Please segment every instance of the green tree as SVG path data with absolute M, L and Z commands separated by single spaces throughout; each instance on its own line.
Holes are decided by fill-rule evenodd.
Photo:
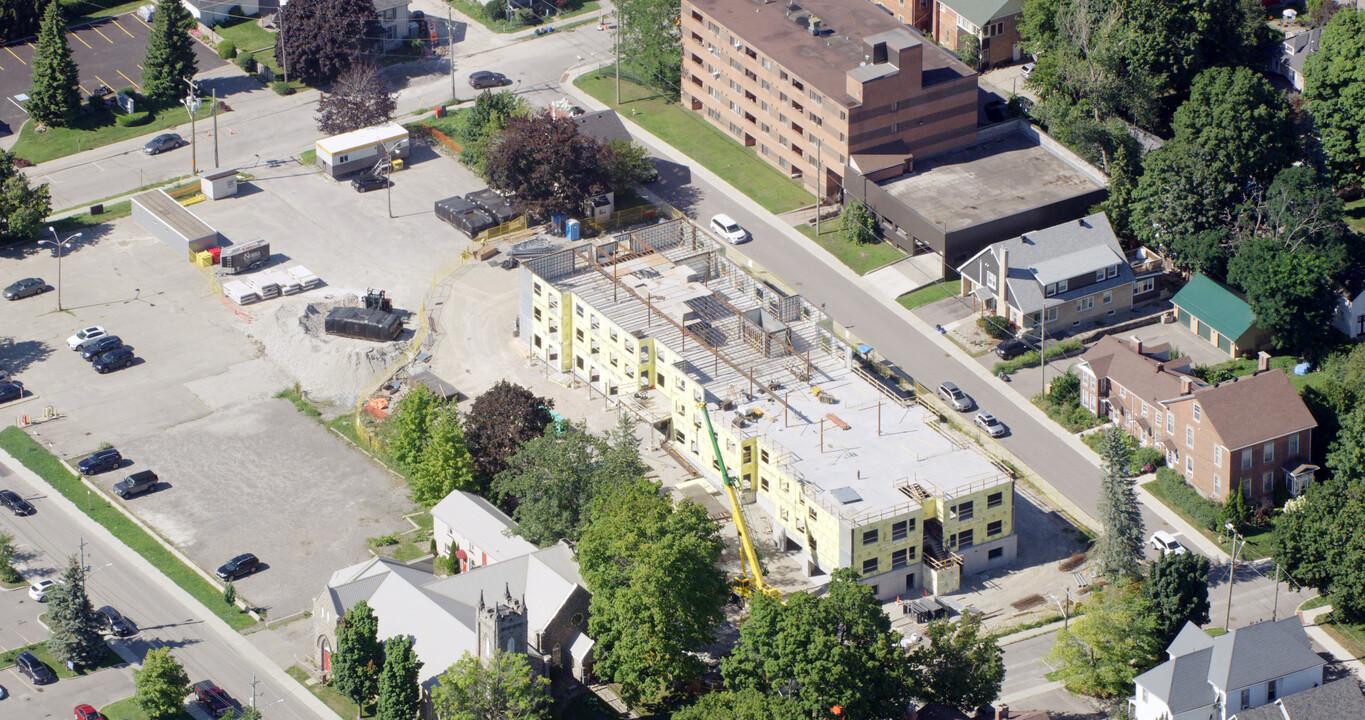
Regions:
M 617 139 L 608 142 L 606 148 L 610 155 L 610 167 L 609 171 L 612 189 L 618 193 L 631 190 L 643 184 L 658 172 L 645 149 L 642 145 L 629 140 Z
M 871 244 L 879 241 L 878 224 L 874 216 L 864 203 L 853 199 L 844 209 L 841 216 L 841 234 L 846 241 L 855 244 Z
M 543 434 L 552 421 L 553 400 L 538 396 L 522 386 L 502 380 L 474 400 L 465 419 L 465 438 L 476 468 L 485 479 L 490 479 L 507 468 L 507 461 L 525 441 Z
M 620 0 L 617 4 L 619 27 L 618 33 L 619 50 L 624 62 L 634 69 L 646 83 L 668 96 L 676 98 L 681 81 L 681 55 L 679 26 L 680 0 Z
M 506 90 L 494 92 L 485 90 L 476 97 L 474 105 L 461 115 L 456 131 L 462 147 L 460 161 L 481 177 L 486 175 L 485 159 L 488 146 L 496 141 L 512 118 L 529 116 L 530 112 L 529 104 L 523 99 Z
M 384 661 L 379 681 L 375 720 L 411 720 L 416 716 L 420 700 L 419 673 L 423 664 L 417 657 L 413 649 L 413 639 L 408 636 L 395 636 L 384 642 Z
M 549 720 L 548 682 L 532 669 L 524 654 L 496 650 L 493 657 L 484 663 L 467 652 L 439 677 L 439 684 L 432 690 L 432 704 L 437 720 Z
M 173 104 L 190 91 L 187 82 L 193 78 L 197 71 L 197 59 L 194 52 L 194 40 L 189 34 L 189 30 L 195 26 L 195 21 L 183 4 L 175 0 L 158 0 L 141 73 L 143 95 L 152 101 L 166 105 Z
M 36 122 L 53 127 L 66 127 L 79 116 L 81 104 L 77 66 L 72 59 L 67 36 L 68 28 L 61 4 L 55 0 L 48 0 L 39 31 L 35 52 L 31 60 L 31 87 L 28 91 L 29 99 L 25 109 Z
M 1097 552 L 1102 571 L 1111 576 L 1127 575 L 1136 576 L 1140 574 L 1143 557 L 1144 527 L 1134 488 L 1134 480 L 1130 477 L 1131 449 L 1125 435 L 1120 429 L 1112 427 L 1102 432 L 1101 447 L 1104 474 L 1101 480 L 1100 495 L 1098 507 L 1103 533 L 1097 542 Z
M 923 681 L 923 689 L 918 696 L 921 701 L 936 703 L 968 712 L 992 704 L 999 696 L 1005 673 L 1003 652 L 995 638 L 982 633 L 980 616 L 974 614 L 954 623 L 941 620 L 930 622 L 926 632 L 927 643 L 917 646 L 911 653 L 911 662 L 918 667 Z
M 1309 57 L 1304 66 L 1305 84 L 1304 96 L 1308 101 L 1327 166 L 1338 186 L 1365 184 L 1365 71 L 1365 13 L 1354 9 L 1344 9 L 1334 15 L 1321 36 L 1319 50 Z
M 966 64 L 973 69 L 979 68 L 981 63 L 981 48 L 980 41 L 976 35 L 968 33 L 959 33 L 957 46 L 954 53 Z
M 234 583 L 232 581 L 228 581 L 225 585 L 223 591 L 223 599 L 226 604 L 231 605 L 235 605 L 236 597 L 236 592 Z
M 1215 277 L 1223 277 L 1227 260 L 1227 234 L 1221 225 L 1240 199 L 1240 189 L 1235 180 L 1219 173 L 1202 149 L 1173 141 L 1143 158 L 1143 171 L 1131 196 L 1129 225 L 1131 234 L 1144 244 L 1163 249 L 1182 270 L 1204 272 Z
M 409 390 L 397 403 L 391 416 L 386 424 L 385 443 L 388 453 L 401 468 L 409 471 L 419 464 L 430 437 L 432 424 L 439 413 L 442 404 L 430 389 L 420 384 Z
M 1208 588 L 1210 564 L 1208 559 L 1195 553 L 1166 554 L 1150 565 L 1147 581 L 1143 584 L 1143 594 L 1151 609 L 1151 620 L 1156 644 L 1164 648 L 1171 642 L 1188 621 L 1199 627 L 1209 622 L 1210 606 Z
M 69 662 L 78 667 L 90 667 L 97 663 L 108 650 L 100 632 L 97 617 L 86 592 L 84 571 L 76 557 L 68 558 L 68 566 L 63 573 L 61 580 L 50 592 L 47 611 L 49 631 L 48 648 L 56 659 L 64 664 Z
M 718 525 L 699 506 L 689 501 L 675 504 L 653 482 L 626 483 L 612 493 L 597 497 L 591 510 L 591 521 L 582 533 L 577 560 L 587 588 L 591 592 L 589 634 L 596 640 L 596 673 L 622 685 L 622 696 L 631 706 L 651 706 L 668 699 L 675 687 L 695 680 L 701 672 L 700 662 L 689 651 L 697 650 L 712 639 L 712 629 L 721 622 L 729 591 L 725 576 L 718 566 L 724 546 Z
M 1134 678 L 1152 666 L 1163 649 L 1151 621 L 1152 612 L 1139 592 L 1127 587 L 1112 587 L 1101 592 L 1084 615 L 1073 620 L 1069 627 L 1058 631 L 1052 648 L 1044 660 L 1056 669 L 1065 688 L 1071 692 L 1104 698 L 1121 697 L 1131 693 Z
M 784 696 L 767 695 L 752 689 L 736 691 L 729 690 L 707 693 L 694 704 L 684 708 L 673 714 L 672 720 L 805 720 L 811 716 L 801 712 L 798 703 Z
M 43 15 L 41 4 L 35 0 L 0 0 L 0 42 L 8 43 L 36 33 L 40 25 L 40 19 Z
M 23 578 L 13 566 L 15 548 L 13 535 L 0 529 L 0 582 L 11 583 L 20 582 Z
M 769 697 L 787 697 L 803 717 L 826 717 L 831 706 L 840 705 L 848 718 L 901 717 L 912 699 L 925 694 L 909 658 L 899 644 L 900 639 L 869 587 L 859 582 L 857 572 L 847 568 L 834 571 L 825 596 L 796 593 L 783 602 L 760 594 L 752 598 L 749 617 L 740 627 L 740 637 L 733 654 L 722 662 L 722 672 L 728 690 L 756 692 Z
M 592 435 L 582 423 L 562 425 L 560 431 L 527 440 L 510 460 L 508 469 L 494 478 L 492 489 L 505 505 L 515 508 L 511 514 L 518 524 L 516 532 L 529 541 L 546 548 L 564 538 L 577 541 L 588 521 L 592 502 L 598 497 L 628 483 L 642 481 L 647 469 L 638 454 L 638 442 L 633 436 L 608 438 Z
M 381 670 L 385 662 L 385 650 L 377 638 L 378 622 L 369 604 L 361 599 L 343 617 L 336 628 L 337 645 L 331 659 L 332 684 L 344 695 L 361 707 L 367 705 L 379 691 L 379 681 Z
M 263 717 L 261 713 L 258 709 L 251 707 L 244 707 L 236 716 L 235 720 L 262 720 Z
M 151 720 L 181 716 L 185 710 L 185 699 L 190 691 L 189 679 L 182 665 L 170 652 L 169 648 L 162 647 L 149 650 L 143 660 L 142 668 L 133 672 L 136 703 Z
M 409 483 L 414 501 L 426 507 L 431 507 L 456 490 L 474 492 L 480 489 L 470 454 L 466 446 L 460 419 L 454 407 L 445 404 L 436 410 L 434 419 L 429 425 L 429 435 L 418 462 L 409 472 Z
M 1232 233 L 1239 244 L 1263 239 L 1273 241 L 1276 246 L 1292 252 L 1308 246 L 1328 254 L 1334 261 L 1344 264 L 1351 252 L 1347 229 L 1344 222 L 1342 201 L 1326 186 L 1321 183 L 1317 172 L 1311 166 L 1295 165 L 1280 171 L 1265 191 L 1256 190 L 1240 209 Z
M 1336 292 L 1331 277 L 1337 264 L 1328 256 L 1313 248 L 1286 249 L 1275 239 L 1263 239 L 1244 244 L 1228 264 L 1228 282 L 1243 290 L 1258 324 L 1272 333 L 1272 344 L 1279 349 L 1319 356 L 1333 331 L 1330 324 L 1335 308 Z
M 0 149 L 0 245 L 29 240 L 40 230 L 45 219 L 51 211 L 49 189 L 47 184 L 30 187 L 28 179 L 15 165 L 15 155 Z
M 553 213 L 579 214 L 589 199 L 610 190 L 610 159 L 602 142 L 580 131 L 578 123 L 570 118 L 553 116 L 547 110 L 530 115 L 511 119 L 496 141 L 488 147 L 484 160 L 485 177 L 491 188 L 504 193 L 515 193 L 518 208 L 534 216 L 545 217 Z

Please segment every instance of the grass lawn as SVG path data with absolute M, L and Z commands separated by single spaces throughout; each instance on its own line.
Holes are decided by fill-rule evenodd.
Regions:
M 275 56 L 273 47 L 256 51 L 252 53 L 258 64 L 270 67 L 275 74 L 276 77 L 282 79 L 283 75 L 282 67 Z M 291 78 L 287 84 L 296 92 L 308 87 L 304 82 L 295 78 Z
M 796 227 L 800 232 L 810 238 L 860 275 L 905 257 L 905 253 L 893 245 L 887 242 L 864 244 L 853 243 L 845 239 L 841 231 L 841 222 L 838 217 L 822 222 L 821 231 L 817 237 L 815 226 L 804 223 Z
M 117 720 L 150 720 L 148 715 L 141 708 L 132 696 L 109 704 L 99 710 L 107 718 Z M 181 712 L 164 720 L 192 720 L 192 716 L 187 712 Z
M 392 559 L 402 563 L 406 563 L 430 554 L 430 533 L 423 530 L 412 530 L 405 533 L 388 535 L 368 540 L 372 550 L 378 555 Z
M 1324 623 L 1320 626 L 1344 647 L 1353 658 L 1360 658 L 1365 657 L 1365 624 L 1359 623 Z
M 1351 229 L 1358 233 L 1365 233 L 1365 197 L 1345 204 L 1345 210 L 1346 222 Z
M 165 548 L 154 538 L 102 498 L 92 498 L 83 483 L 66 469 L 57 458 L 17 427 L 9 427 L 0 432 L 0 446 L 80 508 L 89 506 L 88 515 L 102 525 L 127 546 L 140 554 L 161 572 L 236 630 L 242 630 L 255 624 L 255 620 L 235 606 L 225 603 L 220 589 L 206 580 Z
M 311 679 L 305 670 L 294 664 L 285 671 L 299 682 L 341 717 L 348 719 L 357 717 L 357 705 L 332 687 L 318 683 L 309 684 Z M 373 717 L 373 712 L 367 712 L 360 717 Z
M 897 302 L 907 309 L 911 310 L 946 298 L 960 294 L 961 278 L 954 280 L 935 283 L 931 285 L 903 295 L 897 298 Z
M 64 0 L 62 4 L 80 13 L 79 17 L 72 17 L 69 21 L 69 27 L 76 27 L 93 20 L 108 17 L 113 17 L 132 12 L 142 5 L 146 4 L 146 0 L 134 0 L 130 1 L 114 0 Z
M 67 679 L 89 674 L 110 667 L 122 664 L 123 660 L 115 653 L 106 647 L 106 651 L 100 662 L 93 667 L 85 669 L 80 672 L 75 672 L 67 668 L 65 664 L 57 661 L 47 647 L 46 642 L 40 642 L 12 649 L 0 654 L 0 667 L 6 667 L 12 665 L 16 656 L 20 653 L 26 651 L 30 652 L 53 670 L 59 679 Z
M 510 22 L 505 19 L 493 21 L 488 18 L 484 11 L 484 4 L 475 0 L 449 0 L 451 6 L 471 19 L 498 33 L 513 33 L 528 29 L 535 26 Z M 583 3 L 576 0 L 570 0 L 550 22 L 554 22 L 597 10 L 601 7 L 597 0 L 589 0 Z
M 1320 595 L 1309 600 L 1300 605 L 1297 610 L 1307 611 L 1330 604 L 1331 602 L 1329 597 Z
M 1230 554 L 1232 550 L 1232 544 L 1223 536 L 1212 530 L 1191 511 L 1187 504 L 1202 501 L 1209 502 L 1190 487 L 1188 493 L 1183 490 L 1173 490 L 1168 484 L 1158 480 L 1152 480 L 1142 486 L 1203 535 L 1208 540 Z M 1246 542 L 1244 548 L 1239 542 L 1238 551 L 1239 560 L 1251 561 L 1271 556 L 1274 532 L 1273 519 L 1269 527 L 1249 529 L 1243 537 Z
M 814 204 L 814 195 L 758 157 L 753 151 L 739 144 L 696 114 L 645 86 L 621 79 L 621 105 L 615 104 L 614 76 L 605 70 L 580 76 L 575 82 L 578 87 L 627 117 L 719 176 L 771 212 L 779 213 Z
M 120 141 L 145 135 L 189 122 L 189 115 L 185 108 L 178 106 L 159 110 L 149 121 L 139 126 L 127 127 L 118 126 L 115 121 L 115 113 L 108 111 L 83 114 L 75 126 L 67 128 L 50 128 L 42 134 L 36 133 L 33 122 L 26 123 L 21 130 L 19 138 L 12 149 L 13 153 L 36 164 Z M 198 116 L 202 119 L 211 116 L 211 103 L 202 103 Z
M 268 48 L 273 48 L 275 44 L 275 34 L 259 26 L 254 18 L 233 18 L 230 24 L 223 24 L 213 28 L 216 33 L 225 39 L 232 40 L 239 51 L 253 52 Z
M 1316 371 L 1301 376 L 1294 374 L 1293 369 L 1299 361 L 1295 356 L 1273 356 L 1269 362 L 1269 368 L 1283 370 L 1297 391 L 1302 392 L 1305 387 L 1319 385 L 1327 381 L 1326 374 Z M 1239 377 L 1249 375 L 1257 370 L 1258 362 L 1256 358 L 1240 358 L 1210 366 L 1206 366 L 1206 371 L 1215 372 L 1223 371 L 1231 373 L 1231 377 Z

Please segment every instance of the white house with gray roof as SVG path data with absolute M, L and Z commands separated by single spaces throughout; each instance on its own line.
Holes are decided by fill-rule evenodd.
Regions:
M 1263 622 L 1234 630 L 1214 639 L 1192 623 L 1187 623 L 1167 650 L 1170 659 L 1135 679 L 1135 695 L 1129 700 L 1133 720 L 1230 720 L 1240 712 L 1272 703 L 1281 698 L 1323 685 L 1325 661 L 1314 652 L 1300 620 L 1295 616 L 1283 620 Z
M 436 542 L 438 555 L 449 558 L 453 549 L 463 571 L 533 553 L 538 548 L 515 534 L 515 522 L 500 510 L 478 495 L 455 490 L 430 510 L 433 520 L 433 538 Z
M 961 295 L 970 298 L 979 313 L 1001 315 L 1021 328 L 1036 328 L 1043 317 L 1048 335 L 1071 330 L 1083 325 L 1099 324 L 1133 305 L 1135 276 L 1105 214 L 1099 213 L 989 245 L 957 269 L 962 277 Z

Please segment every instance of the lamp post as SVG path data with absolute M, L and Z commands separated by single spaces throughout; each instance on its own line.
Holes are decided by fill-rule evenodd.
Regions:
M 58 236 L 53 226 L 49 226 L 48 229 L 53 235 L 54 240 L 39 240 L 38 245 L 51 246 L 56 248 L 58 263 L 57 304 L 58 311 L 63 310 L 61 300 L 62 278 L 62 259 L 64 252 L 64 247 L 73 240 L 83 237 L 84 233 L 80 232 L 75 233 L 63 241 Z
M 1235 570 L 1238 551 L 1238 541 L 1242 537 L 1236 530 L 1232 523 L 1228 522 L 1223 527 L 1229 532 L 1232 537 L 1233 543 L 1233 549 L 1229 573 L 1229 584 L 1227 602 L 1225 616 L 1224 631 L 1228 630 L 1230 622 L 1230 612 L 1234 585 L 1235 583 Z M 1243 539 L 1242 546 L 1244 548 L 1245 542 Z M 1240 492 L 1240 487 L 1235 491 Z

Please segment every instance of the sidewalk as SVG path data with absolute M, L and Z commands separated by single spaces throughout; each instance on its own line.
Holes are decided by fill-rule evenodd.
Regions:
M 1365 665 L 1317 624 L 1317 619 L 1333 610 L 1329 604 L 1314 609 L 1298 613 L 1310 638 L 1325 649 L 1360 679 L 1365 679 Z

